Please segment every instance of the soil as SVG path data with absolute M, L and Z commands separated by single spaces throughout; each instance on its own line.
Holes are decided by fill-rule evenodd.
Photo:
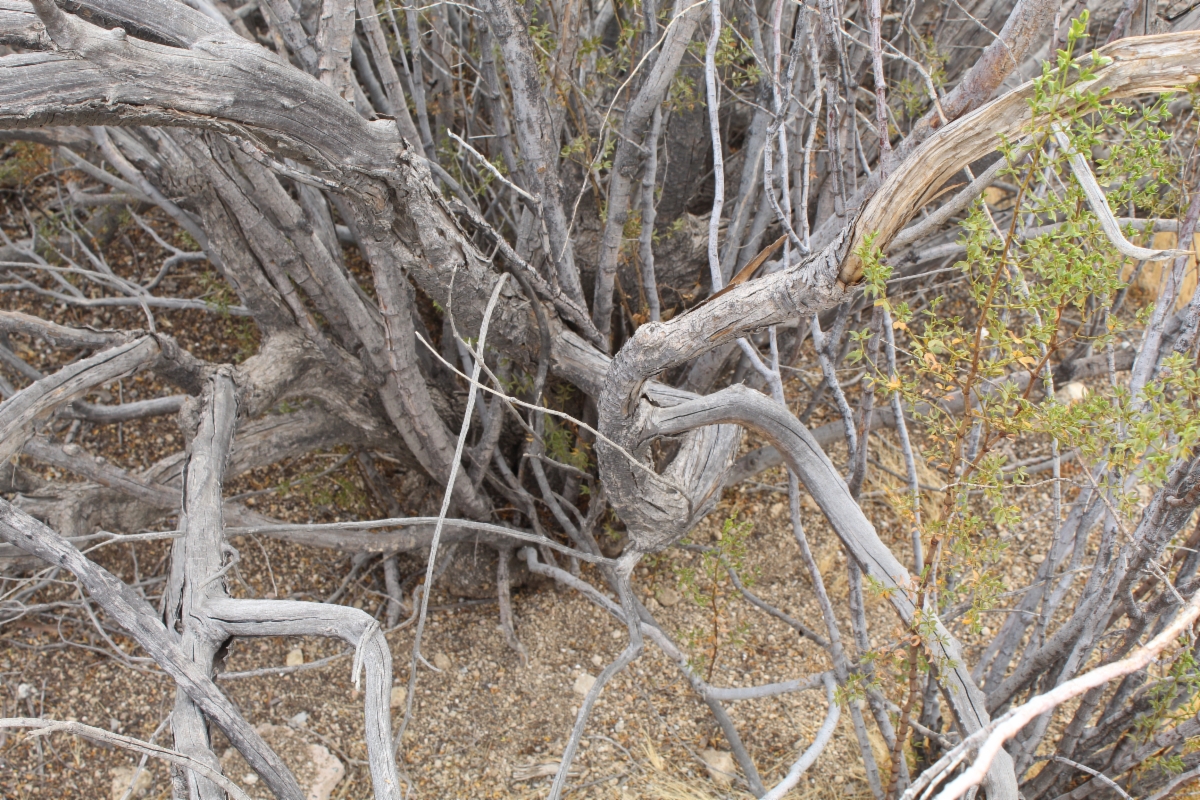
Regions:
M 530 657 L 524 668 L 499 631 L 494 602 L 467 603 L 433 593 L 435 607 L 423 649 L 433 661 L 451 665 L 441 674 L 421 668 L 412 723 L 405 737 L 401 765 L 419 797 L 516 798 L 544 795 L 550 777 L 513 780 L 559 758 L 581 697 L 572 691 L 579 674 L 595 675 L 625 646 L 626 632 L 576 593 L 543 585 L 514 593 L 517 631 Z M 651 646 L 643 657 L 607 686 L 589 723 L 571 797 L 741 797 L 712 783 L 700 752 L 728 749 L 707 711 L 673 665 Z M 31 626 L 8 631 L 0 659 L 6 697 L 4 715 L 73 719 L 146 740 L 170 711 L 174 686 L 155 669 L 140 673 L 105 655 L 64 644 L 58 631 Z M 306 742 L 323 745 L 344 763 L 347 775 L 333 791 L 334 799 L 371 796 L 362 731 L 362 701 L 351 685 L 351 657 L 345 656 L 326 665 L 283 675 L 221 682 L 252 724 L 289 725 Z M 0 792 L 10 799 L 107 797 L 114 772 L 137 763 L 137 756 L 63 735 L 38 741 L 12 732 L 1 746 Z M 713 674 L 714 684 L 732 686 L 802 677 L 830 667 L 822 652 L 785 626 L 740 604 L 723 626 L 740 629 L 741 644 L 722 641 Z M 745 573 L 757 573 L 755 593 L 816 628 L 821 622 L 779 502 L 764 503 L 759 495 L 735 496 L 753 527 Z M 731 704 L 730 713 L 767 780 L 779 779 L 825 718 L 824 694 L 814 691 L 772 700 Z M 263 538 L 259 543 L 235 542 L 243 556 L 238 570 L 249 587 L 278 587 L 279 596 L 291 596 L 293 587 L 331 591 L 345 575 L 345 562 Z M 646 601 L 659 596 L 675 603 L 654 612 L 682 642 L 693 629 L 706 629 L 712 617 L 683 594 L 676 573 L 696 559 L 680 552 L 639 573 L 637 586 Z M 869 797 L 847 715 L 834 740 L 809 773 L 801 797 Z M 299 646 L 307 663 L 345 652 L 342 644 L 320 639 L 235 641 L 226 660 L 227 673 L 284 665 L 289 651 Z M 407 677 L 412 632 L 406 628 L 389 634 L 399 684 Z M 383 603 L 367 574 L 344 601 L 374 611 Z M 812 525 L 817 558 L 831 567 L 845 561 L 827 533 Z M 169 798 L 167 768 L 151 761 L 147 798 Z M 270 796 L 243 780 L 249 769 L 233 769 L 229 775 L 256 797 Z M 719 527 L 719 514 L 698 530 L 695 540 L 704 541 Z M 873 615 L 885 621 L 891 612 L 874 602 Z M 22 683 L 33 688 L 24 702 L 15 700 Z M 218 731 L 213 739 L 218 754 L 228 746 Z M 64 639 L 83 640 L 81 631 L 63 630 Z M 415 560 L 402 565 L 403 575 L 421 568 Z M 829 587 L 845 595 L 845 578 Z M 876 757 L 887 763 L 882 740 Z M 597 578 L 585 565 L 583 577 Z
M 494 601 L 461 601 L 434 590 L 434 609 L 423 650 L 444 672 L 420 669 L 413 721 L 405 735 L 401 766 L 417 797 L 520 798 L 544 796 L 581 698 L 572 690 L 580 674 L 596 675 L 626 644 L 626 632 L 575 592 L 544 584 L 519 589 L 514 596 L 517 632 L 530 657 L 526 667 L 502 639 Z M 709 714 L 672 663 L 650 644 L 644 656 L 607 686 L 591 718 L 569 795 L 578 798 L 721 798 L 750 796 L 712 781 L 701 753 L 729 749 Z M 16 625 L 6 632 L 0 662 L 6 715 L 74 719 L 146 740 L 170 711 L 174 686 L 150 665 L 138 672 L 101 652 L 65 643 L 85 641 L 87 631 Z M 322 639 L 235 640 L 226 661 L 226 673 L 284 666 L 289 652 L 298 647 L 307 663 L 343 654 L 331 662 L 288 674 L 221 681 L 251 724 L 289 726 L 303 743 L 325 746 L 347 770 L 332 798 L 371 797 L 362 732 L 362 698 L 351 686 L 351 657 L 340 643 Z M 753 576 L 755 593 L 818 631 L 823 625 L 787 521 L 785 494 L 752 488 L 728 492 L 720 508 L 698 529 L 692 540 L 709 544 L 728 516 L 751 523 L 743 576 Z M 107 797 L 117 771 L 137 763 L 136 756 L 59 734 L 41 742 L 11 732 L 0 748 L 0 793 L 13 799 Z M 715 685 L 739 686 L 804 677 L 830 668 L 825 653 L 784 625 L 738 601 L 720 620 L 722 632 L 712 679 Z M 781 777 L 824 720 L 825 702 L 819 690 L 728 705 L 730 714 L 768 784 Z M 333 592 L 348 572 L 346 559 L 264 538 L 234 541 L 242 555 L 234 596 L 324 597 Z M 637 573 L 635 587 L 679 643 L 701 634 L 691 654 L 707 670 L 705 634 L 711 629 L 712 613 L 692 600 L 681 578 L 699 557 L 674 550 Z M 843 714 L 834 740 L 789 798 L 866 798 L 870 795 L 848 714 Z M 806 497 L 805 523 L 830 593 L 843 608 L 848 586 L 842 549 Z M 892 484 L 868 484 L 868 511 L 900 558 L 908 557 L 904 533 L 879 494 Z M 364 573 L 341 601 L 382 615 L 381 568 Z M 874 648 L 900 638 L 898 620 L 883 598 L 867 596 Z M 1035 565 L 1021 560 L 1022 541 L 1033 543 L 1041 532 L 1036 517 L 1013 536 L 1012 584 L 1032 575 Z M 409 627 L 389 634 L 398 686 L 406 681 L 413 637 Z M 167 769 L 152 761 L 146 798 L 169 798 Z M 264 788 L 245 781 L 251 771 L 236 765 L 228 774 L 254 797 L 269 797 Z M 114 570 L 129 569 L 127 555 L 109 552 L 98 559 Z M 140 561 L 153 564 L 165 550 L 142 547 Z M 880 765 L 890 761 L 877 733 L 872 748 Z M 416 559 L 403 559 L 402 576 L 424 569 Z M 765 473 L 759 486 L 780 485 L 782 473 Z M 881 675 L 886 688 L 904 676 L 884 669 Z M 16 700 L 21 683 L 33 688 L 23 703 Z M 229 745 L 216 731 L 214 747 L 221 754 Z M 290 494 L 274 506 L 286 517 Z M 301 767 L 307 751 L 300 747 L 292 766 Z M 981 640 L 958 628 L 966 645 Z M 130 641 L 118 636 L 115 642 L 133 653 Z M 585 564 L 582 577 L 599 581 Z

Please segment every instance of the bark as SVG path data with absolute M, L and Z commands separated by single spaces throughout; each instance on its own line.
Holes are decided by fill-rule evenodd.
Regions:
M 524 10 L 511 0 L 488 0 L 485 6 L 488 23 L 504 57 L 513 93 L 513 108 L 516 138 L 525 164 L 524 185 L 538 198 L 540 221 L 545 226 L 550 252 L 545 254 L 553 268 L 557 282 L 568 298 L 580 305 L 584 305 L 583 292 L 575 263 L 558 164 L 559 143 L 555 131 L 549 106 L 541 86 L 540 71 L 534 55 L 534 46 L 528 30 L 529 22 Z

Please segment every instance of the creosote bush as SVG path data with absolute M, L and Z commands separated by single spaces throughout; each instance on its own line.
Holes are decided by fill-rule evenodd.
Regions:
M 173 797 L 212 800 L 244 791 L 215 754 L 215 731 L 276 798 L 300 800 L 308 791 L 225 687 L 327 662 L 224 673 L 227 653 L 243 639 L 310 636 L 341 640 L 362 711 L 361 758 L 377 799 L 416 796 L 426 765 L 418 736 L 423 679 L 452 662 L 428 652 L 427 624 L 445 589 L 491 600 L 515 669 L 537 669 L 512 594 L 536 576 L 582 597 L 620 628 L 620 653 L 599 668 L 552 752 L 548 797 L 592 789 L 576 767 L 598 699 L 656 649 L 688 688 L 737 774 L 720 768 L 711 792 L 783 798 L 830 752 L 839 724 L 853 736 L 852 772 L 877 800 L 1164 798 L 1200 776 L 1200 673 L 1193 624 L 1200 614 L 1200 476 L 1197 99 L 1200 11 L 1165 12 L 1136 2 L 763 2 L 394 3 L 189 0 L 6 0 L 0 7 L 0 427 L 0 622 L 96 630 L 87 647 L 130 670 L 165 674 L 176 687 L 168 747 L 74 722 L 12 717 L 0 725 L 87 737 L 171 762 Z M 788 737 L 793 752 L 771 767 L 740 713 L 812 691 L 821 713 Z M 260 536 L 304 553 L 344 554 L 333 591 L 277 583 Z M 813 659 L 742 672 L 762 619 L 802 641 Z M 770 566 L 796 580 L 758 583 L 755 568 L 778 535 Z M 245 568 L 261 550 L 269 582 Z M 400 630 L 412 644 L 392 663 Z

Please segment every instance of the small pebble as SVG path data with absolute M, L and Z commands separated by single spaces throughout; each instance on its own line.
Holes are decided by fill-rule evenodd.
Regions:
M 731 752 L 709 749 L 701 751 L 701 757 L 705 763 L 710 777 L 717 786 L 726 787 L 731 786 L 735 773 L 735 766 Z
M 1063 386 L 1055 393 L 1058 401 L 1066 405 L 1071 405 L 1083 401 L 1088 396 L 1088 390 L 1085 385 L 1077 381 L 1073 381 Z
M 588 673 L 581 673 L 576 679 L 573 686 L 573 692 L 581 696 L 585 696 L 591 689 L 595 683 L 596 678 Z
M 449 657 L 444 653 L 440 652 L 435 654 L 432 660 L 433 665 L 438 669 L 444 671 L 451 669 L 452 663 Z
M 301 648 L 297 647 L 289 651 L 286 656 L 285 664 L 290 667 L 303 665 L 305 662 L 304 654 Z
M 394 709 L 399 708 L 404 706 L 407 698 L 407 689 L 403 686 L 395 686 L 391 689 L 390 698 L 390 707 Z

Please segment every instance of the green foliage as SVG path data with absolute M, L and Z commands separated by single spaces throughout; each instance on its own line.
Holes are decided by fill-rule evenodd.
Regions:
M 1024 470 L 1010 466 L 1009 440 L 1056 441 L 1077 449 L 1084 464 L 1106 459 L 1114 468 L 1111 488 L 1125 514 L 1136 514 L 1138 494 L 1128 490 L 1122 477 L 1136 473 L 1141 485 L 1162 486 L 1169 465 L 1200 443 L 1200 373 L 1183 357 L 1169 357 L 1138 399 L 1118 385 L 1104 387 L 1069 405 L 1043 392 L 1051 360 L 1085 342 L 1102 354 L 1129 325 L 1108 311 L 1131 266 L 1106 237 L 1054 136 L 1057 129 L 1067 135 L 1073 151 L 1095 156 L 1097 178 L 1106 186 L 1112 207 L 1141 216 L 1174 214 L 1180 199 L 1170 180 L 1179 169 L 1168 147 L 1167 99 L 1141 104 L 1114 104 L 1087 86 L 1100 59 L 1072 55 L 1086 33 L 1087 13 L 1072 23 L 1067 46 L 1036 80 L 1030 108 L 1046 121 L 1025 131 L 1019 141 L 1003 141 L 1000 148 L 1007 161 L 1002 180 L 1016 187 L 1012 223 L 1000 228 L 986 203 L 978 201 L 960 226 L 966 257 L 957 264 L 968 302 L 952 308 L 945 296 L 936 296 L 920 313 L 887 295 L 889 269 L 869 237 L 858 253 L 864 262 L 866 292 L 892 313 L 899 347 L 910 354 L 908 371 L 890 379 L 877 372 L 870 378 L 884 398 L 898 392 L 927 435 L 920 448 L 928 463 L 945 475 L 948 488 L 937 501 L 940 513 L 924 515 L 923 540 L 941 543 L 944 562 L 935 586 L 941 606 L 967 601 L 966 625 L 978 631 L 981 616 L 1008 587 L 997 565 L 1006 548 L 1005 533 L 1023 520 L 1016 498 L 1030 481 Z M 977 399 L 964 411 L 945 402 L 966 396 Z M 1042 226 L 1039 235 L 1021 237 L 1020 228 Z M 1024 383 L 1004 380 L 1012 375 L 1029 377 Z
M 697 565 L 680 566 L 676 570 L 676 576 L 685 596 L 694 604 L 707 611 L 707 623 L 685 632 L 684 638 L 691 653 L 690 663 L 694 670 L 707 670 L 706 680 L 710 680 L 723 647 L 740 648 L 744 643 L 747 629 L 745 623 L 734 623 L 730 611 L 730 598 L 737 590 L 727 570 L 732 569 L 738 574 L 744 586 L 753 586 L 754 575 L 744 571 L 748 543 L 753 527 L 749 521 L 738 522 L 735 515 L 726 518 L 715 542 L 700 553 Z
M 587 96 L 598 99 L 609 91 L 622 85 L 639 55 L 640 39 L 644 26 L 640 20 L 632 24 L 625 24 L 620 28 L 617 39 L 612 49 L 605 49 L 600 38 L 585 41 L 586 56 L 595 58 L 595 68 L 588 71 L 584 79 L 583 91 Z
M 870 689 L 877 689 L 881 685 L 878 679 L 873 677 L 869 678 L 862 672 L 849 672 L 846 681 L 835 688 L 835 702 L 843 706 L 865 700 Z M 874 654 L 867 653 L 863 661 L 874 661 Z
M 602 140 L 601 152 L 596 156 L 595 151 L 595 139 L 585 131 L 573 139 L 560 150 L 562 158 L 572 160 L 591 169 L 603 171 L 611 168 L 613 155 L 617 141 L 613 138 L 606 138 Z
M 694 78 L 681 70 L 676 73 L 672 81 L 669 91 L 666 107 L 674 111 L 692 111 L 700 101 L 700 96 Z
M 534 53 L 541 74 L 544 78 L 549 70 L 551 56 L 557 48 L 557 39 L 548 23 L 535 24 L 528 26 L 528 31 L 534 45 Z
M 1150 686 L 1145 695 L 1150 709 L 1138 718 L 1134 726 L 1134 734 L 1144 746 L 1164 724 L 1173 724 L 1192 717 L 1196 711 L 1196 700 L 1200 687 L 1200 667 L 1187 640 L 1183 639 L 1180 643 L 1182 648 L 1180 654 L 1176 657 L 1163 677 Z
M 755 58 L 752 47 L 732 26 L 727 24 L 722 28 L 714 57 L 715 66 L 721 71 L 723 80 L 732 88 L 743 88 L 754 84 L 761 80 L 764 74 Z M 705 57 L 707 46 L 706 42 L 696 42 L 691 45 L 700 59 Z
M 226 323 L 226 327 L 238 346 L 232 357 L 233 363 L 240 363 L 256 351 L 258 344 L 257 330 L 253 322 L 249 319 L 242 317 L 234 318 L 229 311 L 238 298 L 227 282 L 216 272 L 209 270 L 202 273 L 198 278 L 203 291 L 201 298 L 208 307 L 216 311 Z
M 586 450 L 580 447 L 578 438 L 575 432 L 566 426 L 559 423 L 554 417 L 547 415 L 543 437 L 543 442 L 547 456 L 554 460 L 582 471 L 587 470 L 589 463 L 589 456 Z
M 496 371 L 505 394 L 515 397 L 526 397 L 532 392 L 534 384 L 534 374 L 516 368 L 507 359 L 501 358 L 502 369 Z M 508 378 L 503 377 L 507 372 Z
M 9 188 L 24 189 L 34 180 L 49 170 L 52 165 L 52 154 L 50 149 L 44 146 L 28 142 L 14 142 L 6 147 L 0 159 L 0 187 Z
M 928 83 L 922 77 L 914 80 L 904 79 L 891 89 L 891 95 L 900 101 L 901 106 L 909 118 L 914 118 L 922 114 L 931 102 Z M 918 51 L 915 58 L 922 66 L 936 90 L 941 91 L 946 82 L 945 65 L 949 56 L 938 51 L 933 35 L 916 40 Z
M 224 318 L 229 318 L 229 310 L 235 303 L 237 298 L 231 287 L 227 284 L 219 274 L 211 270 L 207 270 L 198 277 L 203 291 L 201 298 L 208 307 L 216 311 Z
M 876 304 L 887 307 L 886 290 L 886 284 L 892 274 L 892 267 L 882 261 L 882 251 L 874 244 L 877 234 L 873 232 L 864 237 L 862 245 L 855 251 L 855 255 L 863 261 L 864 267 L 864 290 L 867 296 L 877 298 Z
M 311 472 L 294 481 L 281 483 L 277 490 L 281 496 L 291 489 L 303 496 L 307 504 L 318 507 L 335 508 L 341 511 L 349 511 L 360 509 L 366 505 L 368 498 L 366 492 L 348 475 L 333 474 L 320 477 L 320 469 L 314 468 Z

